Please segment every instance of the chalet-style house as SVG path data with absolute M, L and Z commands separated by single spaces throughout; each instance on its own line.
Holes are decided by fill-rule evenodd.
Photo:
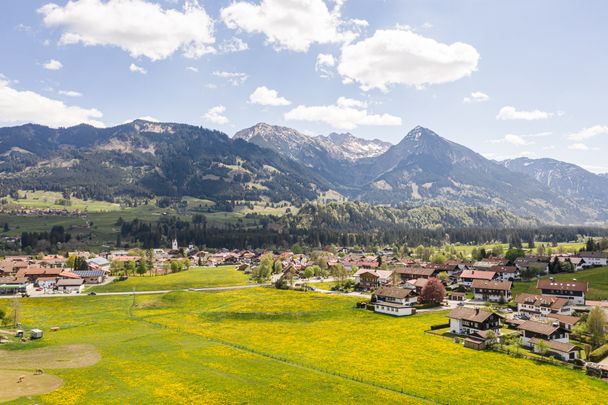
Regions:
M 375 291 L 372 297 L 372 301 L 374 306 L 374 311 L 377 312 L 397 316 L 405 316 L 414 314 L 416 310 L 412 307 L 417 301 L 418 297 L 414 289 L 394 287 L 381 287 Z
M 375 289 L 383 285 L 389 284 L 392 280 L 392 276 L 393 272 L 386 270 L 371 270 L 361 269 L 356 272 L 354 276 L 356 285 L 360 289 L 366 290 Z
M 548 279 L 542 279 L 538 280 L 536 288 L 540 290 L 541 294 L 544 295 L 565 298 L 570 300 L 575 304 L 584 305 L 586 301 L 585 297 L 588 287 L 588 283 L 586 282 L 578 281 L 574 279 L 570 281 L 555 281 L 553 277 Z
M 459 281 L 463 286 L 471 287 L 474 280 L 481 280 L 488 281 L 492 280 L 496 278 L 496 273 L 494 272 L 478 270 L 464 270 L 459 277 Z
M 608 266 L 608 253 L 602 252 L 592 251 L 590 252 L 584 251 L 580 252 L 578 256 L 584 260 L 587 267 L 592 266 Z
M 569 335 L 567 331 L 560 327 L 559 322 L 545 323 L 529 320 L 519 325 L 518 329 L 522 331 L 522 335 L 521 339 L 522 345 L 531 349 L 535 352 L 539 352 L 539 341 L 545 341 L 549 354 L 554 354 L 566 361 L 576 359 L 580 357 L 580 348 L 574 345 L 569 342 Z
M 511 281 L 519 280 L 521 277 L 519 269 L 515 266 L 495 266 L 491 267 L 487 270 L 496 273 L 496 280 Z
M 475 300 L 483 301 L 500 302 L 506 303 L 511 300 L 511 294 L 512 282 L 510 281 L 482 280 L 474 279 L 471 286 Z
M 573 310 L 571 301 L 567 299 L 554 296 L 547 296 L 539 294 L 535 294 L 521 293 L 514 299 L 517 304 L 517 312 L 523 312 L 539 316 L 547 316 L 551 314 L 571 315 Z
M 547 319 L 551 319 L 558 322 L 561 328 L 571 333 L 573 327 L 579 322 L 580 322 L 581 318 L 576 316 L 553 313 L 545 315 Z
M 500 327 L 500 321 L 501 317 L 497 314 L 489 311 L 477 308 L 459 307 L 454 309 L 447 315 L 450 320 L 450 332 L 452 333 L 464 335 L 472 335 L 482 333 L 483 336 L 488 331 L 492 331 L 499 335 Z
M 441 272 L 436 268 L 414 267 L 406 267 L 404 268 L 400 268 L 396 270 L 397 274 L 400 278 L 401 282 L 405 282 L 409 280 L 413 280 L 421 278 L 427 279 L 435 276 Z
M 535 338 L 547 341 L 559 341 L 565 343 L 569 343 L 569 334 L 559 326 L 559 322 L 552 322 L 546 323 L 532 320 L 528 320 L 518 325 L 518 328 L 522 333 L 521 341 L 523 346 L 528 347 L 532 347 L 531 339 Z

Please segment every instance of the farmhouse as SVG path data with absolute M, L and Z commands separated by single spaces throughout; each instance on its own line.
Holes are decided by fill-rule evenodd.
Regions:
M 458 334 L 470 335 L 484 331 L 492 331 L 498 334 L 500 329 L 500 321 L 501 317 L 495 313 L 477 308 L 459 307 L 454 309 L 447 315 L 450 320 L 450 332 Z
M 512 281 L 494 281 L 475 279 L 472 283 L 472 288 L 475 301 L 476 300 L 498 302 L 507 302 L 511 300 L 511 293 Z
M 31 282 L 35 282 L 38 278 L 43 277 L 58 277 L 65 271 L 60 268 L 23 268 L 18 271 L 16 275 L 18 277 L 23 277 L 27 278 Z
M 575 304 L 585 305 L 585 297 L 588 287 L 588 283 L 575 280 L 569 281 L 556 281 L 552 278 L 549 279 L 542 279 L 538 280 L 536 288 L 540 290 L 542 295 L 558 297 L 569 299 Z
M 567 299 L 553 296 L 546 296 L 535 294 L 521 293 L 515 299 L 518 312 L 525 312 L 541 316 L 547 316 L 550 314 L 555 314 L 570 315 L 572 311 L 571 301 Z
M 485 280 L 487 281 L 495 279 L 496 275 L 495 272 L 476 270 L 464 270 L 461 274 L 459 278 L 460 283 L 470 288 L 474 280 Z
M 569 343 L 569 337 L 568 332 L 564 330 L 560 327 L 559 322 L 547 323 L 529 320 L 520 324 L 517 328 L 523 332 L 521 339 L 522 345 L 530 348 L 534 346 L 530 339 L 541 339 L 547 341 L 556 341 L 564 343 Z
M 417 302 L 417 295 L 413 289 L 393 287 L 381 287 L 374 292 L 372 299 L 375 312 L 383 313 L 398 316 L 412 315 L 416 310 L 411 306 Z
M 591 251 L 591 252 L 584 251 L 579 253 L 579 257 L 585 261 L 586 266 L 608 266 L 608 253 L 602 252 Z

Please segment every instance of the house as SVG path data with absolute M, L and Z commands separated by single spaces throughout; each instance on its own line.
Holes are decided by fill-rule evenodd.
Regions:
M 459 275 L 463 270 L 468 269 L 467 265 L 463 263 L 453 262 L 455 261 L 449 261 L 442 265 L 436 266 L 436 270 L 440 273 L 444 272 L 448 274 L 449 277 L 455 277 Z
M 419 278 L 417 279 L 405 281 L 407 282 L 405 284 L 406 288 L 411 288 L 415 289 L 416 293 L 416 294 L 420 295 L 423 289 L 429 281 L 429 279 L 423 278 Z
M 571 281 L 557 281 L 553 278 L 548 279 L 539 279 L 536 288 L 540 290 L 542 295 L 554 296 L 569 299 L 575 304 L 585 305 L 586 300 L 585 297 L 588 287 L 588 282 L 577 281 L 575 278 Z
M 557 259 L 558 260 L 560 264 L 564 262 L 568 261 L 573 264 L 574 270 L 575 271 L 580 271 L 589 266 L 583 258 L 571 256 L 558 256 Z
M 565 361 L 579 359 L 580 355 L 581 348 L 568 342 L 566 343 L 560 341 L 556 341 L 552 340 L 547 342 L 547 353 L 558 357 Z M 532 345 L 532 350 L 536 353 L 540 353 L 540 348 L 539 343 L 541 339 L 533 338 L 529 340 Z
M 86 284 L 99 284 L 105 281 L 106 275 L 105 271 L 99 270 L 75 270 L 73 273 L 77 275 L 84 280 Z
M 530 339 L 541 339 L 547 342 L 552 341 L 556 341 L 564 343 L 569 343 L 569 333 L 560 327 L 559 322 L 555 321 L 550 323 L 545 323 L 532 320 L 528 320 L 518 325 L 518 329 L 522 331 L 521 342 L 523 346 L 530 348 L 534 346 L 534 343 Z
M 488 271 L 495 272 L 496 274 L 496 279 L 499 280 L 510 281 L 519 280 L 521 277 L 519 269 L 515 266 L 491 266 Z
M 356 272 L 354 276 L 357 287 L 361 289 L 374 289 L 382 285 L 389 284 L 391 280 L 393 272 L 386 270 L 371 270 L 361 269 Z
M 585 251 L 581 251 L 578 256 L 585 261 L 586 266 L 608 266 L 608 253 L 603 252 L 591 251 L 592 252 Z
M 452 292 L 449 296 L 449 298 L 448 299 L 456 301 L 465 301 L 466 299 L 466 293 L 464 292 Z
M 57 291 L 67 293 L 82 293 L 84 290 L 84 279 L 59 279 L 56 284 L 55 287 Z
M 97 270 L 102 271 L 106 273 L 110 273 L 110 260 L 109 262 L 106 258 L 100 257 L 94 257 L 96 258 L 86 260 L 86 261 L 88 265 L 91 270 Z
M 496 278 L 496 274 L 495 272 L 476 270 L 463 270 L 459 278 L 460 283 L 468 287 L 472 286 L 473 280 L 484 280 L 488 281 Z
M 16 276 L 20 278 L 23 277 L 27 278 L 31 282 L 36 282 L 38 278 L 43 277 L 58 277 L 65 271 L 61 268 L 23 268 L 17 272 Z
M 512 282 L 510 281 L 482 280 L 476 278 L 472 283 L 472 288 L 475 301 L 476 300 L 484 301 L 501 302 L 505 303 L 511 300 L 511 294 Z
M 521 258 L 516 259 L 514 264 L 520 273 L 526 272 L 532 268 L 536 270 L 539 274 L 548 274 L 549 270 L 549 261 L 551 261 L 544 257 L 531 256 L 527 257 Z
M 381 287 L 375 291 L 372 298 L 375 312 L 383 313 L 396 316 L 405 316 L 415 314 L 415 309 L 411 306 L 417 302 L 417 295 L 413 289 L 394 287 Z
M 573 327 L 579 322 L 580 322 L 581 318 L 576 316 L 560 314 L 556 313 L 551 313 L 546 315 L 546 318 L 555 320 L 559 323 L 561 328 L 571 333 Z
M 489 311 L 477 308 L 459 307 L 454 309 L 447 315 L 450 320 L 450 332 L 455 334 L 472 335 L 481 332 L 493 331 L 494 333 L 499 334 L 500 328 L 500 322 L 501 316 Z
M 524 312 L 543 317 L 551 314 L 572 315 L 572 304 L 569 299 L 552 296 L 546 296 L 538 294 L 521 293 L 515 299 L 518 312 Z
M 0 295 L 12 295 L 26 293 L 28 284 L 28 279 L 24 277 L 0 277 Z
M 441 272 L 441 271 L 436 268 L 412 267 L 406 267 L 404 268 L 400 268 L 394 271 L 399 275 L 401 282 L 405 282 L 409 280 L 413 280 L 421 278 L 427 279 L 435 276 Z

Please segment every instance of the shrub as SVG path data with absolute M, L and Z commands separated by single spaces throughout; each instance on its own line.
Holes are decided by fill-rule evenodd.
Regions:
M 445 323 L 443 324 L 439 324 L 431 325 L 430 329 L 433 330 L 448 328 L 450 327 L 450 325 L 449 323 Z
M 599 362 L 603 360 L 604 358 L 608 357 L 608 344 L 604 344 L 606 345 L 601 346 L 595 350 L 590 353 L 590 361 L 595 362 Z

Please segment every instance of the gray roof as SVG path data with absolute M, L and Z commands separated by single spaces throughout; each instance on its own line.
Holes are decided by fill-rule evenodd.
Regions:
M 76 270 L 72 272 L 74 273 L 81 277 L 97 277 L 104 276 L 105 274 L 106 273 L 100 270 Z

